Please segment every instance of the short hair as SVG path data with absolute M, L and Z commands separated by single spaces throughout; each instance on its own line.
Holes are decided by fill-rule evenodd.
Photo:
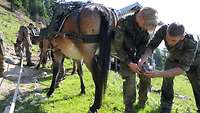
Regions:
M 148 25 L 157 26 L 159 22 L 158 17 L 158 13 L 156 9 L 149 7 L 145 7 L 143 8 L 139 11 L 138 16 L 143 17 L 145 24 Z
M 38 24 L 42 24 L 42 22 L 37 22 Z
M 184 35 L 185 30 L 184 25 L 174 22 L 175 23 L 170 24 L 167 30 L 168 34 L 171 36 L 179 36 Z
M 29 26 L 34 26 L 33 23 L 29 23 Z

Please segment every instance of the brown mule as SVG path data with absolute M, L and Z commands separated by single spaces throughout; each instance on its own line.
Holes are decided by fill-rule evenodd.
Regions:
M 51 53 L 52 47 L 51 49 L 50 41 L 44 38 L 39 42 L 40 54 L 40 58 L 38 64 L 37 63 L 36 69 L 40 69 L 39 68 L 42 63 L 42 67 L 44 68 L 47 63 L 47 57 L 50 57 L 51 60 Z M 80 79 L 81 86 L 80 84 L 80 86 L 81 90 L 80 95 L 85 94 L 85 86 L 83 80 L 83 72 L 82 68 L 83 62 L 82 60 L 73 60 L 73 66 L 71 74 L 75 74 L 77 72 Z M 64 75 L 61 77 L 64 78 Z M 66 72 L 62 72 L 63 74 Z M 62 80 L 57 80 L 60 81 Z
M 95 85 L 95 96 L 93 105 L 90 107 L 89 112 L 92 113 L 96 113 L 99 108 L 101 107 L 103 94 L 104 94 L 107 82 L 107 76 L 109 67 L 110 55 L 111 44 L 111 40 L 113 33 L 113 29 L 116 24 L 116 18 L 111 9 L 109 9 L 102 5 L 93 3 L 90 3 L 73 12 L 66 18 L 60 31 L 55 37 L 50 37 L 50 41 L 53 49 L 53 76 L 51 85 L 49 90 L 46 96 L 51 96 L 55 89 L 56 84 L 61 76 L 59 73 L 63 69 L 63 65 L 64 57 L 67 57 L 78 60 L 83 59 L 86 66 L 90 71 L 92 75 Z M 99 51 L 96 50 L 99 48 Z M 98 57 L 97 55 L 98 52 Z

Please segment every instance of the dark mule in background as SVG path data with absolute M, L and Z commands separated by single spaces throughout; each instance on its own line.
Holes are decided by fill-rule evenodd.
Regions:
M 109 67 L 110 55 L 111 44 L 111 40 L 113 33 L 113 29 L 116 24 L 116 17 L 112 11 L 112 10 L 102 5 L 93 3 L 84 4 L 81 8 L 75 10 L 68 14 L 63 23 L 62 27 L 59 32 L 54 36 L 49 38 L 53 51 L 53 76 L 51 85 L 49 90 L 46 96 L 51 96 L 54 91 L 59 79 L 62 75 L 59 73 L 63 71 L 63 62 L 65 57 L 68 57 L 77 60 L 83 59 L 86 66 L 90 71 L 92 75 L 95 86 L 95 96 L 93 105 L 90 107 L 89 112 L 94 113 L 101 107 L 103 94 L 104 94 L 107 82 L 107 76 Z M 56 13 L 56 10 L 53 12 Z
M 50 41 L 45 38 L 42 38 L 42 41 L 41 39 L 39 43 L 40 53 L 40 58 L 38 63 L 36 67 L 36 69 L 39 69 L 40 65 L 42 64 L 43 69 L 47 63 L 48 58 L 51 59 L 52 47 L 51 49 Z M 83 72 L 82 68 L 83 62 L 82 60 L 73 60 L 73 66 L 72 70 L 71 75 L 76 73 L 77 71 L 78 77 L 79 75 L 81 85 L 80 86 L 81 90 L 80 95 L 85 94 L 85 86 L 83 80 Z M 64 78 L 64 74 L 63 76 L 57 81 L 61 81 L 62 78 Z M 42 29 L 41 29 L 42 31 L 44 30 Z M 64 71 L 63 74 L 65 73 Z
M 39 69 L 40 65 L 42 64 L 43 69 L 47 63 L 48 57 L 50 60 L 52 56 L 51 52 L 52 54 L 52 48 L 49 40 L 43 37 L 39 37 L 38 39 L 41 39 L 34 42 L 38 44 L 39 44 L 40 52 L 40 56 L 39 56 L 40 58 L 38 63 L 36 67 L 36 69 Z M 83 62 L 82 60 L 73 60 L 73 66 L 72 70 L 71 75 L 76 73 L 76 71 L 80 79 L 80 84 L 81 84 L 80 86 L 81 90 L 80 95 L 85 94 L 85 86 L 83 80 L 83 72 L 82 68 Z M 45 28 L 41 29 L 41 32 L 46 32 L 46 30 L 48 29 Z M 62 78 L 60 78 L 60 80 L 57 81 L 61 81 L 61 79 L 65 79 L 64 78 L 64 75 L 63 74 Z M 65 72 L 62 73 L 65 74 Z

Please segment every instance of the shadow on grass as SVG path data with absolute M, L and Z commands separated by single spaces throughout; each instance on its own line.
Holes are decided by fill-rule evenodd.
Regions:
M 155 106 L 157 108 L 151 108 L 151 109 L 146 111 L 144 106 L 143 108 L 141 107 L 138 106 L 140 105 L 135 105 L 136 112 L 144 111 L 146 113 L 160 113 L 160 105 L 159 107 Z M 151 105 L 151 107 L 152 107 L 152 106 Z

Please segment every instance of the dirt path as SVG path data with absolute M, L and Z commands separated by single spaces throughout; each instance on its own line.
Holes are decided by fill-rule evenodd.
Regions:
M 11 95 L 12 96 L 16 87 L 17 80 L 19 75 L 20 67 L 19 62 L 19 58 L 15 56 L 14 49 L 12 46 L 6 46 L 5 65 L 5 71 L 4 75 L 7 77 L 3 78 L 0 78 L 0 100 L 9 95 Z M 20 93 L 27 92 L 34 90 L 35 80 L 36 82 L 37 78 L 41 76 L 44 72 L 43 70 L 38 70 L 33 68 L 35 67 L 30 67 L 24 66 L 23 69 L 20 88 Z M 32 59 L 33 59 L 34 63 L 37 63 L 38 59 L 38 55 L 34 55 Z M 26 64 L 25 61 L 24 64 Z

